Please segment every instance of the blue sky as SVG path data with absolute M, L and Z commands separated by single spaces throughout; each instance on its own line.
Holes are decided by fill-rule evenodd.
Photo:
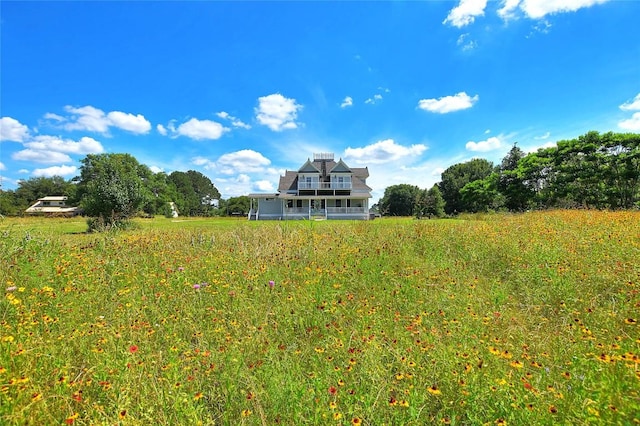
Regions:
M 498 163 L 515 142 L 526 152 L 591 131 L 640 132 L 640 37 L 636 29 L 640 16 L 640 0 L 464 0 L 460 1 L 355 2 L 0 2 L 0 83 L 0 171 L 3 189 L 15 189 L 19 180 L 39 176 L 60 175 L 68 179 L 79 174 L 79 160 L 89 153 L 128 152 L 157 172 L 197 170 L 208 176 L 225 198 L 257 192 L 275 192 L 280 174 L 297 169 L 315 152 L 332 152 L 352 167 L 369 167 L 374 203 L 389 185 L 407 183 L 430 189 L 447 167 L 479 156 Z

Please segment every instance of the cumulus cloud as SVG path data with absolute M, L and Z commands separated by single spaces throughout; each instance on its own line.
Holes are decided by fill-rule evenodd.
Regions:
M 22 124 L 17 120 L 13 118 L 9 117 L 2 117 L 0 120 L 0 141 L 5 141 L 22 142 L 29 137 L 29 130 L 27 126 Z
M 67 139 L 63 139 L 53 136 L 40 135 L 35 137 L 30 141 L 23 144 L 29 149 L 46 152 L 52 151 L 66 153 L 83 155 L 90 154 L 96 154 L 104 152 L 104 149 L 101 143 L 90 137 L 82 137 L 79 141 L 75 141 Z
M 36 177 L 43 177 L 64 176 L 68 176 L 75 175 L 77 170 L 76 166 L 61 166 L 54 166 L 46 168 L 34 169 L 32 175 Z
M 240 173 L 258 172 L 262 171 L 271 164 L 271 161 L 258 152 L 246 149 L 235 152 L 224 154 L 217 160 L 217 164 L 220 169 L 221 173 L 227 174 Z
M 426 111 L 443 114 L 471 108 L 479 99 L 478 95 L 471 97 L 464 92 L 460 92 L 452 96 L 447 96 L 436 99 L 424 99 L 419 101 L 418 107 Z
M 622 104 L 619 108 L 624 111 L 633 111 L 640 110 L 640 94 L 636 95 L 634 99 L 626 102 Z
M 136 115 L 119 111 L 114 111 L 107 113 L 100 109 L 90 106 L 77 107 L 65 106 L 64 110 L 71 115 L 65 117 L 52 113 L 46 113 L 44 118 L 54 121 L 64 129 L 68 131 L 80 130 L 85 131 L 89 131 L 106 134 L 111 126 L 136 134 L 145 134 L 149 132 L 151 128 L 151 123 L 141 114 Z
M 239 119 L 231 115 L 224 111 L 222 111 L 216 114 L 216 115 L 221 118 L 229 121 L 233 127 L 240 128 L 249 129 L 252 127 Z
M 263 192 L 267 192 L 274 191 L 275 189 L 274 185 L 272 182 L 265 180 L 259 180 L 254 183 L 254 188 L 259 191 Z
M 145 134 L 149 132 L 151 128 L 151 123 L 145 119 L 145 117 L 140 114 L 135 115 L 118 111 L 112 111 L 107 114 L 107 117 L 111 125 L 126 131 L 137 134 Z
M 606 2 L 610 0 L 556 0 L 552 1 L 548 0 L 523 0 L 520 5 L 520 7 L 529 18 L 535 19 L 539 19 L 549 14 L 552 14 L 566 12 L 573 12 L 583 8 Z
M 477 142 L 471 141 L 467 142 L 466 147 L 467 150 L 475 152 L 486 152 L 498 149 L 502 147 L 502 141 L 497 137 L 491 137 L 485 140 Z
M 345 151 L 345 159 L 352 161 L 359 164 L 380 164 L 394 161 L 409 157 L 415 157 L 420 155 L 428 148 L 422 144 L 416 144 L 406 147 L 395 143 L 394 139 L 386 139 L 361 148 L 354 148 L 348 147 Z
M 474 22 L 476 16 L 484 16 L 484 10 L 487 4 L 487 0 L 460 0 L 459 5 L 450 10 L 450 11 L 447 17 L 443 22 L 443 24 L 450 24 L 458 28 L 461 28 Z
M 45 164 L 64 163 L 68 163 L 72 161 L 72 160 L 67 154 L 59 152 L 51 151 L 45 151 L 29 149 L 25 149 L 12 154 L 12 159 L 22 161 L 27 161 Z
M 167 130 L 162 124 L 158 124 L 156 127 L 156 129 L 161 135 L 166 136 L 167 134 Z
M 629 131 L 640 131 L 640 112 L 637 112 L 633 114 L 631 118 L 623 120 L 618 123 L 618 126 L 622 129 Z
M 521 0 L 503 0 L 501 9 L 500 7 L 497 12 L 500 17 L 505 20 L 509 20 L 513 19 L 517 17 L 516 11 Z
M 272 130 L 278 132 L 287 129 L 294 129 L 298 127 L 296 120 L 298 111 L 302 109 L 302 105 L 297 104 L 294 98 L 286 98 L 280 94 L 273 94 L 258 98 L 258 107 L 255 108 L 256 118 L 259 123 L 268 127 Z
M 174 137 L 179 136 L 185 136 L 197 140 L 215 140 L 220 138 L 226 132 L 230 130 L 230 129 L 223 126 L 219 123 L 209 120 L 201 120 L 193 118 L 188 121 L 179 125 L 176 129 L 171 122 L 169 126 L 169 130 L 173 129 Z
M 346 96 L 342 102 L 340 106 L 341 108 L 345 108 L 349 107 L 353 105 L 353 100 L 351 96 Z
M 0 163 L 0 171 L 5 170 L 6 170 L 6 166 L 1 162 Z
M 503 0 L 501 8 L 497 12 L 499 16 L 505 20 L 516 19 L 518 9 L 524 13 L 529 19 L 541 19 L 548 15 L 557 13 L 574 12 L 582 8 L 604 3 L 610 0 Z

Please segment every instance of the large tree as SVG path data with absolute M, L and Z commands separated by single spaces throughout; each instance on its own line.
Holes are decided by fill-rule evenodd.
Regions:
M 430 218 L 433 217 L 441 217 L 445 215 L 444 207 L 445 203 L 439 188 L 436 184 L 430 190 L 425 189 L 420 191 L 417 196 L 414 209 L 414 213 L 418 219 L 425 216 Z
M 379 203 L 381 213 L 385 215 L 396 216 L 411 216 L 414 212 L 414 208 L 418 194 L 420 193 L 420 189 L 416 186 L 407 184 L 398 184 L 386 188 L 384 194 Z
M 499 178 L 497 184 L 497 189 L 501 192 L 504 197 L 504 203 L 506 208 L 512 211 L 524 211 L 528 206 L 530 201 L 533 197 L 534 193 L 524 184 L 521 170 L 518 166 L 521 159 L 525 157 L 525 153 L 515 144 L 503 159 L 499 168 Z
M 449 167 L 441 174 L 441 181 L 439 184 L 440 190 L 445 201 L 445 211 L 449 214 L 454 214 L 468 210 L 463 201 L 460 192 L 465 185 L 476 180 L 480 180 L 489 176 L 494 170 L 493 164 L 487 160 L 483 159 L 474 159 L 464 163 L 459 163 Z
M 80 198 L 80 204 L 86 215 L 99 219 L 104 226 L 108 227 L 127 220 L 139 212 L 144 203 L 151 197 L 142 180 L 150 176 L 148 168 L 142 165 L 132 156 L 128 154 L 110 154 L 90 154 L 82 160 L 81 173 L 76 179 L 78 183 L 78 194 Z
M 220 200 L 220 194 L 218 190 L 208 177 L 199 172 L 192 170 L 185 172 L 175 171 L 168 176 L 168 180 L 176 187 L 176 197 L 175 201 L 181 214 L 191 216 L 206 216 L 211 215 L 214 208 L 214 200 Z

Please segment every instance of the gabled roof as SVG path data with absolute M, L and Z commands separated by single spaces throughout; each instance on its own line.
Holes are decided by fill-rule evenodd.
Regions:
M 320 173 L 320 169 L 313 164 L 317 163 L 315 162 L 312 163 L 308 158 L 307 160 L 303 166 L 297 171 L 300 173 Z
M 353 171 L 343 162 L 341 158 L 333 167 L 329 168 L 328 167 L 329 173 L 342 173 L 347 172 L 345 173 L 350 173 Z

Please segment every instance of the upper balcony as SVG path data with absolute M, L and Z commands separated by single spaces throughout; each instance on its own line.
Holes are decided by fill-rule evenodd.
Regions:
M 299 181 L 297 186 L 298 190 L 352 190 L 352 182 L 320 182 L 316 181 L 308 182 Z

